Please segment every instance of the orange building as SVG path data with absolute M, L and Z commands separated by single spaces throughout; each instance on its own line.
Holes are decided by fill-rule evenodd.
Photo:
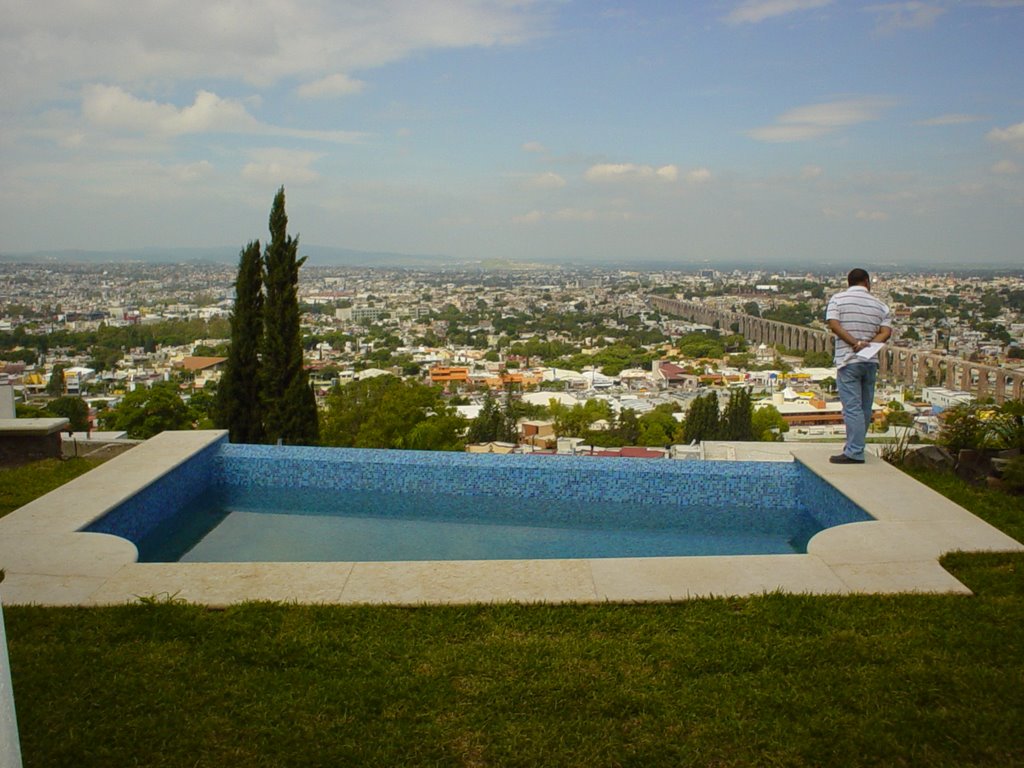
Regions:
M 430 369 L 430 378 L 432 384 L 448 384 L 452 382 L 466 384 L 469 380 L 469 367 L 448 367 L 436 366 Z
M 541 382 L 540 376 L 531 373 L 503 371 L 501 375 L 487 378 L 485 383 L 492 389 L 503 389 L 511 385 L 515 385 L 521 390 L 537 385 Z

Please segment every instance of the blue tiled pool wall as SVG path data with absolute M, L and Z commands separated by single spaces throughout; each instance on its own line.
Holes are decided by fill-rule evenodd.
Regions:
M 497 496 L 518 499 L 565 499 L 677 505 L 708 504 L 745 507 L 798 508 L 798 471 L 792 462 L 693 462 L 614 458 L 472 454 L 362 449 L 324 449 L 295 447 L 224 445 L 217 462 L 217 480 L 220 485 L 245 487 L 300 488 L 473 496 Z
M 507 497 L 519 500 L 566 499 L 686 506 L 700 505 L 722 509 L 806 511 L 822 528 L 872 519 L 864 510 L 798 462 L 704 462 L 558 456 L 532 456 L 234 445 L 224 444 L 216 462 L 217 482 L 224 487 L 309 488 L 361 491 Z
M 832 485 L 822 479 L 804 465 L 794 462 L 798 475 L 797 492 L 804 506 L 814 519 L 824 528 L 832 527 L 848 523 L 869 521 L 875 519 Z
M 286 488 L 222 486 L 217 490 L 223 494 L 220 508 L 231 513 L 282 516 L 344 517 L 353 519 L 417 521 L 435 523 L 512 526 L 518 528 L 551 528 L 617 532 L 626 535 L 644 531 L 661 534 L 686 531 L 718 536 L 781 535 L 807 538 L 821 529 L 805 511 L 795 508 L 788 509 L 774 508 L 769 514 L 762 508 L 731 506 L 723 507 L 704 504 L 682 507 L 673 503 L 641 503 L 553 498 L 524 498 L 479 494 L 471 498 L 464 495 L 310 488 Z
M 873 519 L 849 499 L 802 465 L 794 462 L 687 462 L 552 456 L 542 457 L 272 446 L 232 445 L 223 440 L 208 446 L 82 530 L 120 535 L 138 544 L 157 527 L 168 522 L 209 491 L 245 488 L 285 489 L 296 488 L 422 494 L 505 497 L 525 502 L 521 507 L 540 511 L 543 499 L 573 499 L 681 507 L 713 507 L 742 521 L 767 509 L 780 513 L 806 512 L 822 527 Z
M 226 438 L 206 447 L 155 480 L 137 493 L 82 529 L 88 532 L 108 533 L 126 538 L 137 544 L 154 528 L 173 517 L 192 504 L 215 483 L 216 466 L 221 446 L 227 445 Z

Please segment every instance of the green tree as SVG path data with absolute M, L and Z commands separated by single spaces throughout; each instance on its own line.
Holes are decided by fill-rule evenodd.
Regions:
M 746 388 L 732 390 L 729 401 L 722 414 L 721 423 L 721 433 L 723 439 L 734 441 L 751 441 L 755 440 L 752 422 L 753 411 L 750 391 Z
M 36 364 L 38 357 L 38 351 L 22 347 L 5 352 L 1 356 L 5 357 L 10 362 L 24 362 L 30 365 Z
M 263 266 L 259 241 L 252 241 L 240 253 L 238 272 L 235 284 L 235 304 L 230 318 L 231 340 L 225 369 L 218 389 L 216 415 L 216 422 L 219 427 L 228 429 L 231 443 L 261 443 L 264 439 L 264 407 L 261 395 L 260 356 L 264 327 L 264 302 L 262 290 L 262 278 Z
M 782 440 L 781 435 L 789 430 L 789 426 L 780 413 L 773 405 L 767 404 L 755 409 L 752 415 L 752 431 L 756 440 L 766 442 L 773 442 Z
M 636 444 L 643 446 L 668 446 L 674 441 L 680 426 L 673 415 L 672 405 L 662 405 L 638 418 L 638 432 Z
M 264 407 L 264 429 L 269 442 L 280 440 L 288 444 L 316 444 L 318 437 L 318 416 L 314 393 L 309 385 L 308 374 L 304 368 L 297 290 L 299 269 L 306 259 L 297 257 L 298 239 L 288 235 L 284 187 L 275 196 L 269 220 L 270 240 L 264 253 L 265 275 L 264 331 L 262 369 L 262 391 Z
M 460 436 L 466 423 L 443 401 L 440 388 L 427 386 L 411 380 L 405 381 L 389 375 L 354 381 L 334 389 L 328 396 L 322 431 L 323 444 L 330 446 L 435 450 L 461 450 L 463 446 Z
M 46 387 L 46 393 L 55 397 L 58 397 L 64 394 L 64 378 L 63 373 L 69 367 L 65 364 L 54 364 L 52 371 Z
M 799 302 L 794 304 L 787 303 L 783 303 L 762 313 L 762 317 L 777 321 L 796 325 L 807 326 L 815 319 L 815 313 L 806 302 Z
M 471 443 L 484 443 L 504 439 L 498 436 L 503 434 L 503 416 L 497 400 L 489 389 L 485 396 L 481 410 L 477 417 L 471 421 L 467 435 L 467 441 Z
M 195 390 L 189 398 L 188 405 L 192 422 L 197 429 L 208 429 L 216 426 L 215 416 L 220 403 L 218 393 L 209 383 L 206 388 Z
M 570 407 L 559 403 L 552 399 L 549 404 L 556 434 L 561 437 L 585 437 L 594 422 L 601 420 L 611 421 L 613 415 L 609 402 L 602 400 L 589 400 L 584 403 L 578 403 Z
M 637 444 L 640 433 L 639 419 L 635 410 L 628 408 L 623 408 L 618 416 L 616 424 L 616 429 L 619 445 L 630 446 Z
M 721 427 L 718 397 L 713 390 L 706 394 L 699 396 L 693 400 L 687 413 L 683 426 L 682 436 L 683 442 L 688 443 L 719 439 Z
M 45 410 L 56 416 L 69 418 L 71 429 L 78 432 L 88 431 L 90 427 L 89 420 L 89 407 L 82 398 L 73 396 L 64 396 L 48 403 Z
M 803 360 L 804 367 L 830 367 L 833 362 L 833 356 L 830 352 L 824 351 L 809 352 L 804 355 Z
M 189 429 L 192 425 L 192 415 L 179 394 L 177 385 L 172 382 L 161 382 L 149 388 L 141 387 L 126 395 L 117 407 L 104 416 L 103 423 L 107 429 L 125 431 L 131 439 L 147 439 L 163 431 Z

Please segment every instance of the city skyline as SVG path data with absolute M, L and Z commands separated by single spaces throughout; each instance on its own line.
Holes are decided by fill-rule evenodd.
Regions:
M 756 0 L 704 3 L 447 2 L 315 3 L 294 1 L 239 6 L 231 3 L 59 3 L 61 11 L 5 3 L 3 103 L 1 252 L 232 247 L 266 236 L 266 212 L 277 186 L 286 186 L 291 229 L 308 245 L 482 260 L 814 264 L 823 262 L 970 267 L 1019 263 L 1024 220 L 1024 1 L 845 3 L 826 0 Z

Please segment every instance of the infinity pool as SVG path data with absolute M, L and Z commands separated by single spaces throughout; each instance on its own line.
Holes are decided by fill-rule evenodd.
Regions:
M 831 526 L 873 518 L 803 466 L 792 462 L 712 462 L 549 456 L 504 456 L 417 452 L 232 445 L 221 442 L 200 453 L 84 529 L 118 535 L 135 542 L 143 562 L 197 562 L 490 560 L 643 557 L 803 553 L 813 534 Z

